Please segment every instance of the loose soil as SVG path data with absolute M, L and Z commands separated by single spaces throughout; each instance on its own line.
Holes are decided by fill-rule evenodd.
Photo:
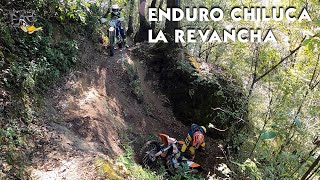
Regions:
M 105 48 L 99 46 L 88 40 L 83 40 L 80 49 L 80 66 L 67 75 L 46 94 L 43 103 L 43 108 L 39 116 L 41 126 L 39 130 L 43 134 L 38 150 L 32 154 L 32 164 L 29 168 L 32 179 L 104 179 L 97 172 L 97 166 L 94 162 L 98 158 L 116 158 L 124 152 L 124 144 L 131 144 L 136 154 L 138 154 L 142 146 L 148 139 L 156 137 L 158 133 L 165 133 L 178 139 L 184 139 L 189 128 L 176 119 L 172 112 L 169 100 L 157 88 L 157 82 L 146 77 L 146 71 L 145 67 L 138 57 L 133 58 L 131 50 L 140 46 L 133 46 L 129 49 L 117 50 L 115 56 L 109 57 Z M 195 161 L 200 163 L 207 170 L 214 174 L 216 166 L 224 161 L 224 156 L 219 147 L 219 142 L 210 138 L 206 138 L 207 147 L 205 153 L 197 154 Z M 143 94 L 143 101 L 139 102 L 132 92 L 128 74 L 124 67 L 124 62 L 130 62 L 136 64 Z M 135 156 L 138 163 L 139 157 Z

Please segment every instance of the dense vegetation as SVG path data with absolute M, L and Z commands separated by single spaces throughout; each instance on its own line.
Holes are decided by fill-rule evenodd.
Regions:
M 0 31 L 1 35 L 0 40 L 1 72 L 1 98 L 0 145 L 1 154 L 0 158 L 2 173 L 9 174 L 8 177 L 17 178 L 21 176 L 25 176 L 24 169 L 25 164 L 28 162 L 28 158 L 34 147 L 30 147 L 28 141 L 38 136 L 41 136 L 41 132 L 36 132 L 31 129 L 32 124 L 37 124 L 37 110 L 42 106 L 42 94 L 47 90 L 71 68 L 78 63 L 77 60 L 79 40 L 78 36 L 88 34 L 97 28 L 95 26 L 96 19 L 95 15 L 99 15 L 99 4 L 86 4 L 79 1 L 71 3 L 54 1 L 25 1 L 5 1 L 0 3 L 0 10 L 1 14 L 0 23 Z M 23 17 L 26 13 L 15 14 L 12 10 L 36 11 L 33 18 L 36 27 L 42 26 L 44 30 L 35 33 L 31 35 L 22 31 L 19 27 L 19 22 L 12 22 L 11 15 L 17 15 Z
M 245 164 L 240 165 L 243 169 L 245 173 L 249 174 L 257 179 L 269 178 L 273 179 L 284 178 L 291 178 L 295 179 L 302 176 L 319 155 L 317 152 L 319 145 L 314 139 L 318 136 L 319 128 L 319 90 L 318 86 L 319 82 L 319 24 L 318 20 L 319 3 L 315 1 L 300 2 L 282 1 L 277 5 L 290 6 L 294 6 L 300 8 L 307 7 L 314 21 L 306 23 L 271 22 L 260 25 L 266 29 L 272 28 L 277 29 L 278 45 L 253 43 L 249 44 L 234 43 L 221 45 L 209 45 L 210 51 L 206 51 L 209 55 L 199 54 L 200 51 L 209 47 L 200 45 L 198 50 L 194 51 L 196 55 L 208 60 L 215 64 L 218 64 L 228 68 L 238 74 L 246 85 L 250 100 L 249 105 L 249 116 L 248 121 L 252 124 L 252 128 L 249 134 L 240 134 L 237 139 L 245 138 L 245 142 L 241 147 L 240 153 L 236 158 L 238 162 L 245 162 L 249 158 L 257 165 L 257 169 Z M 241 22 L 235 27 L 251 27 L 253 24 L 245 22 Z M 246 6 L 257 6 L 261 3 L 251 3 L 247 2 Z M 227 3 L 221 7 L 228 7 L 236 5 Z M 215 28 L 220 29 L 219 24 L 213 24 Z M 289 39 L 286 43 L 285 36 Z
M 267 1 L 263 2 L 243 1 L 223 1 L 207 0 L 209 1 L 174 1 L 168 4 L 168 7 L 179 7 L 183 8 L 192 6 L 199 7 L 221 7 L 226 14 L 230 14 L 231 7 L 238 6 L 254 7 L 264 5 L 271 10 L 271 6 L 296 7 L 299 11 L 306 8 L 312 18 L 313 22 L 299 22 L 279 21 L 261 22 L 257 23 L 248 21 L 235 22 L 227 18 L 219 22 L 189 22 L 185 21 L 178 23 L 167 22 L 165 25 L 159 24 L 154 28 L 155 30 L 181 27 L 185 31 L 189 29 L 214 29 L 220 32 L 227 26 L 235 28 L 260 28 L 264 31 L 273 28 L 279 44 L 261 43 L 201 43 L 201 37 L 197 36 L 199 43 L 184 44 L 194 55 L 211 64 L 224 67 L 241 78 L 248 92 L 249 106 L 247 122 L 249 131 L 243 131 L 233 139 L 241 144 L 239 153 L 229 156 L 229 166 L 233 172 L 232 176 L 239 177 L 242 173 L 256 179 L 262 179 L 269 178 L 274 179 L 291 178 L 296 179 L 309 174 L 316 174 L 319 169 L 319 143 L 318 139 L 319 125 L 319 63 L 320 59 L 319 52 L 319 11 L 320 7 L 318 1 L 283 1 L 275 2 Z M 159 7 L 163 7 L 162 1 L 156 3 Z
M 119 3 L 124 9 L 128 23 L 128 34 L 135 33 L 135 41 L 141 41 L 146 40 L 146 29 L 151 28 L 156 32 L 160 29 L 165 29 L 169 34 L 173 28 L 181 27 L 184 31 L 188 28 L 211 29 L 221 30 L 231 23 L 233 27 L 259 27 L 265 30 L 273 28 L 279 44 L 261 43 L 193 43 L 181 45 L 202 61 L 225 69 L 242 81 L 248 98 L 247 116 L 243 119 L 246 123 L 245 129 L 233 137 L 232 148 L 226 148 L 226 154 L 228 158 L 228 170 L 226 175 L 234 178 L 241 177 L 249 177 L 253 179 L 292 179 L 305 178 L 309 175 L 320 177 L 319 167 L 320 97 L 319 85 L 320 81 L 320 37 L 319 33 L 320 23 L 320 5 L 318 0 L 296 1 L 278 1 L 273 4 L 269 1 L 260 2 L 248 1 L 227 1 L 207 0 L 203 1 L 195 0 L 168 1 L 124 0 L 115 1 L 55 0 L 17 0 L 13 1 L 0 1 L 0 56 L 1 76 L 0 97 L 1 102 L 0 127 L 0 168 L 8 177 L 15 178 L 25 176 L 24 167 L 28 161 L 28 155 L 33 147 L 28 146 L 28 140 L 41 135 L 31 129 L 32 124 L 36 124 L 37 108 L 41 106 L 43 94 L 67 72 L 78 63 L 77 58 L 79 41 L 81 36 L 91 37 L 96 42 L 104 34 L 98 21 L 107 11 L 111 3 Z M 281 6 L 294 6 L 298 9 L 307 8 L 313 21 L 309 22 L 270 21 L 257 24 L 250 22 L 241 21 L 236 23 L 227 18 L 220 22 L 189 22 L 183 21 L 179 23 L 148 23 L 144 12 L 139 10 L 139 18 L 134 17 L 138 11 L 138 7 L 173 7 L 202 6 L 209 7 L 220 6 L 227 15 L 231 6 L 261 6 L 262 4 L 267 7 L 274 5 Z M 34 25 L 44 27 L 43 30 L 30 35 L 13 26 L 9 17 L 11 9 L 28 10 L 35 10 L 37 20 Z M 120 158 L 122 162 L 127 162 L 129 168 L 136 169 L 131 159 L 125 156 Z M 219 116 L 230 116 L 228 109 L 221 109 Z M 161 178 L 151 172 L 143 172 L 145 177 Z M 222 93 L 229 89 L 221 89 Z M 216 126 L 212 123 L 210 127 Z M 222 129 L 226 127 L 215 127 Z

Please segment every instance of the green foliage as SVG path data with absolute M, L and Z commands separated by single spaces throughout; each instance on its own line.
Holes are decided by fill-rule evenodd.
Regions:
M 236 77 L 240 77 L 249 93 L 248 112 L 248 118 L 244 118 L 248 126 L 243 131 L 232 138 L 232 142 L 242 144 L 240 154 L 230 156 L 240 162 L 255 158 L 255 167 L 251 162 L 243 163 L 231 171 L 245 167 L 243 174 L 257 178 L 254 172 L 258 172 L 260 178 L 273 179 L 299 179 L 314 159 L 309 155 L 315 147 L 312 143 L 314 136 L 318 136 L 319 128 L 319 80 L 319 58 L 320 32 L 319 13 L 320 7 L 318 1 L 312 0 L 307 2 L 301 1 L 266 1 L 263 5 L 268 8 L 275 6 L 293 6 L 298 9 L 307 8 L 313 22 L 306 21 L 293 23 L 288 21 L 274 22 L 276 21 L 263 22 L 262 30 L 273 29 L 278 40 L 277 44 L 253 43 L 222 43 L 218 44 L 202 43 L 186 44 L 189 50 L 204 61 L 208 62 L 226 69 Z M 196 0 L 192 2 L 185 0 L 180 2 L 182 7 L 199 6 L 211 7 L 218 6 L 223 9 L 225 15 L 229 14 L 231 7 L 238 6 L 262 6 L 260 1 L 224 1 L 210 0 L 202 1 Z M 235 22 L 226 18 L 219 22 L 192 22 L 182 21 L 180 26 L 189 28 L 222 30 L 226 25 L 230 25 L 234 28 L 256 27 L 261 25 L 248 21 Z M 227 119 L 230 115 L 238 117 L 240 113 L 231 111 L 233 105 L 239 108 L 239 103 L 226 98 L 229 89 L 220 88 L 216 91 L 216 95 L 222 98 L 226 105 L 225 111 L 220 111 L 215 115 L 221 119 Z M 181 69 L 190 69 L 186 64 L 181 64 Z M 268 73 L 252 85 L 253 80 Z M 290 54 L 295 48 L 302 46 L 297 52 Z M 235 178 L 241 177 L 241 172 Z M 272 69 L 271 68 L 279 63 L 279 65 Z M 254 167 L 249 170 L 247 166 Z M 287 56 L 286 60 L 280 62 Z M 192 98 L 197 98 L 193 94 Z
M 312 143 L 313 139 L 319 132 L 319 87 L 319 29 L 320 25 L 318 20 L 320 7 L 317 1 L 286 1 L 266 1 L 264 5 L 268 8 L 272 6 L 294 6 L 298 9 L 308 7 L 308 11 L 313 20 L 312 22 L 306 22 L 292 23 L 288 21 L 276 22 L 272 21 L 263 23 L 262 29 L 273 29 L 278 40 L 277 44 L 253 43 L 233 43 L 209 44 L 199 43 L 186 45 L 195 55 L 212 64 L 224 67 L 230 71 L 244 83 L 249 94 L 249 104 L 248 118 L 244 118 L 249 126 L 239 134 L 233 138 L 233 142 L 241 142 L 241 152 L 237 155 L 231 155 L 239 162 L 245 162 L 248 158 L 255 159 L 256 167 L 259 171 L 260 177 L 270 179 L 296 179 L 300 178 L 314 158 L 308 155 L 316 147 Z M 262 2 L 244 1 L 224 1 L 224 2 L 213 0 L 197 1 L 181 1 L 182 7 L 191 6 L 220 6 L 227 15 L 233 6 L 262 6 Z M 220 30 L 225 28 L 226 23 L 234 28 L 247 27 L 256 27 L 261 25 L 251 22 L 235 22 L 227 18 L 219 22 L 181 22 L 182 26 Z M 216 116 L 226 119 L 230 113 L 220 112 Z M 224 89 L 215 91 L 217 95 L 224 97 L 226 93 Z M 227 105 L 232 107 L 236 103 L 224 98 Z M 255 83 L 253 79 L 268 73 Z M 302 46 L 297 52 L 290 54 L 295 48 Z M 242 173 L 247 175 L 252 173 L 247 170 Z M 234 178 L 236 179 L 242 174 L 240 173 Z M 301 42 L 306 34 L 306 39 Z M 203 49 L 209 49 L 202 53 Z M 306 33 L 301 33 L 302 29 Z
M 166 179 L 167 174 L 165 169 L 162 165 L 156 172 L 146 169 L 144 169 L 139 165 L 135 162 L 134 157 L 135 155 L 133 150 L 130 146 L 130 145 L 127 144 L 123 147 L 125 147 L 125 151 L 123 155 L 119 156 L 118 159 L 113 162 L 109 160 L 98 160 L 96 164 L 100 165 L 99 171 L 102 172 L 107 179 L 122 179 L 126 178 L 131 179 L 154 180 L 159 180 Z
M 277 3 L 283 6 L 307 7 L 314 22 L 265 22 L 263 29 L 277 29 L 278 44 L 245 44 L 241 43 L 219 44 L 190 44 L 186 45 L 194 54 L 213 64 L 226 69 L 233 74 L 221 74 L 216 77 L 208 76 L 200 78 L 196 77 L 194 83 L 204 84 L 210 81 L 217 87 L 215 93 L 217 101 L 221 101 L 224 109 L 214 114 L 210 119 L 216 119 L 226 120 L 231 117 L 239 117 L 248 109 L 244 106 L 249 104 L 248 118 L 244 118 L 250 125 L 233 139 L 234 142 L 242 142 L 241 151 L 237 157 L 236 161 L 245 163 L 235 163 L 240 171 L 253 179 L 298 179 L 315 158 L 309 154 L 314 147 L 312 143 L 313 137 L 317 135 L 320 130 L 318 124 L 320 115 L 319 82 L 319 69 L 317 65 L 320 44 L 319 35 L 319 14 L 320 8 L 318 0 L 300 1 L 291 1 L 285 0 Z M 82 33 L 90 34 L 100 27 L 98 21 L 108 8 L 101 8 L 104 1 L 99 0 L 89 4 L 87 0 L 15 0 L 10 3 L 0 2 L 0 11 L 10 9 L 35 9 L 39 18 L 37 24 L 44 27 L 44 31 L 35 33 L 31 35 L 10 29 L 4 18 L 0 16 L 0 48 L 1 86 L 10 94 L 16 95 L 10 100 L 14 107 L 10 113 L 7 108 L 1 109 L 0 134 L 0 145 L 1 155 L 0 160 L 4 165 L 0 165 L 0 169 L 9 169 L 16 173 L 15 179 L 19 179 L 23 165 L 23 159 L 21 152 L 26 144 L 25 135 L 28 129 L 19 126 L 29 124 L 34 120 L 35 110 L 34 106 L 36 94 L 43 92 L 77 63 L 77 49 L 78 43 L 71 38 L 74 33 L 74 26 L 81 24 Z M 231 6 L 261 6 L 260 1 L 238 1 L 198 0 L 192 1 L 182 0 L 182 6 L 219 6 L 228 14 Z M 134 177 L 145 179 L 158 179 L 162 177 L 135 164 L 132 149 L 126 148 L 126 153 L 118 159 L 132 172 Z M 210 22 L 181 22 L 182 26 L 190 28 L 194 27 L 220 30 L 230 23 L 236 28 L 241 27 L 252 27 L 254 22 L 235 22 L 225 19 L 222 23 Z M 134 65 L 127 63 L 125 67 L 129 76 L 131 90 L 138 98 L 142 99 L 142 91 L 138 75 Z M 249 103 L 237 93 L 237 86 L 231 86 L 225 87 L 220 83 L 220 79 L 239 79 L 240 85 L 243 81 L 248 91 L 252 90 Z M 254 76 L 260 76 L 301 44 L 302 48 L 287 59 L 253 86 L 250 86 Z M 190 63 L 181 60 L 178 64 L 178 69 L 193 73 L 196 72 Z M 48 20 L 56 19 L 60 22 L 55 26 L 62 26 L 66 30 L 54 31 L 56 29 Z M 187 88 L 189 97 L 195 99 L 197 95 L 195 88 Z M 128 0 L 117 0 L 112 2 L 124 6 Z M 177 179 L 193 177 L 189 175 L 175 175 Z M 194 113 L 203 119 L 202 107 L 200 111 Z M 160 29 L 165 23 L 157 23 L 156 29 Z M 305 34 L 311 35 L 300 44 Z M 57 38 L 61 33 L 68 36 Z M 235 179 L 241 176 L 240 172 Z
M 29 124 L 34 123 L 39 97 L 47 89 L 65 73 L 69 71 L 77 62 L 78 42 L 70 37 L 59 41 L 57 37 L 62 34 L 57 34 L 56 28 L 57 24 L 54 25 L 47 20 L 39 18 L 37 24 L 44 27 L 43 31 L 36 32 L 32 34 L 27 34 L 19 29 L 14 29 L 7 25 L 7 19 L 0 19 L 0 31 L 1 35 L 0 40 L 1 93 L 5 92 L 4 94 L 9 96 L 1 103 L 7 105 L 0 111 L 0 148 L 1 154 L 0 161 L 3 162 L 0 167 L 6 175 L 5 178 L 19 179 L 25 177 L 24 166 L 27 159 L 25 150 L 28 144 L 33 138 L 27 138 L 25 137 L 33 136 L 28 127 Z M 34 9 L 41 9 L 40 5 L 45 1 L 37 1 L 35 5 L 39 7 Z M 31 2 L 21 2 L 18 7 L 22 6 Z
M 5 44 L 8 45 L 8 50 L 11 50 L 12 48 L 12 46 L 14 42 L 11 36 L 9 29 L 9 28 L 0 18 L 0 34 L 1 32 L 0 40 L 1 44 Z
M 183 165 L 178 167 L 177 172 L 178 173 L 171 178 L 174 180 L 184 180 L 182 179 L 189 180 L 195 180 L 204 179 L 204 178 L 201 174 L 195 173 L 197 172 L 196 170 L 192 173 L 186 173 L 184 172 L 189 172 L 190 170 L 190 169 L 187 164 L 183 164 Z
M 85 25 L 86 29 L 90 30 L 89 34 L 93 32 L 97 27 L 99 23 L 100 18 L 105 15 L 106 11 L 107 8 L 101 3 L 104 1 L 99 0 L 91 2 L 90 1 L 82 0 L 75 0 L 71 1 L 67 0 L 63 0 L 61 1 L 56 1 L 57 7 L 58 17 L 57 17 L 61 22 L 65 22 L 72 21 L 81 23 Z
M 129 83 L 131 90 L 132 94 L 136 96 L 137 99 L 140 103 L 143 99 L 143 94 L 141 86 L 141 84 L 138 73 L 137 68 L 134 61 L 129 60 L 129 63 L 128 61 L 124 61 L 123 64 L 123 68 L 127 73 L 130 83 Z
M 177 69 L 180 70 L 185 71 L 191 74 L 195 74 L 196 72 L 194 67 L 187 61 L 183 60 L 179 60 L 178 62 L 177 60 Z
M 263 140 L 272 139 L 276 137 L 276 132 L 272 131 L 267 131 L 264 129 L 263 128 L 263 133 L 261 134 L 260 139 Z
M 70 20 L 77 22 L 86 23 L 86 12 L 89 11 L 90 3 L 86 3 L 86 2 L 81 0 L 77 0 L 73 1 L 64 0 L 59 2 L 58 3 L 58 9 L 60 13 L 59 18 L 61 21 L 65 21 Z
M 250 179 L 260 180 L 264 179 L 262 178 L 262 174 L 257 166 L 255 162 L 250 159 L 247 159 L 244 163 L 240 164 L 241 163 L 232 162 L 235 164 L 240 167 L 240 168 L 245 175 L 249 175 Z
M 315 32 L 318 33 L 313 36 L 308 38 L 303 41 L 302 46 L 305 46 L 309 48 L 307 49 L 315 49 L 316 47 L 320 47 L 320 32 Z M 318 25 L 319 27 L 320 25 L 320 24 Z
M 16 44 L 19 48 L 15 49 L 13 52 L 18 59 L 13 61 L 9 64 L 7 82 L 7 88 L 13 88 L 21 90 L 25 92 L 31 92 L 34 90 L 42 90 L 47 89 L 49 85 L 59 77 L 60 73 L 64 73 L 68 71 L 76 62 L 77 49 L 77 42 L 72 40 L 58 43 L 54 45 L 52 43 L 52 38 L 41 35 L 37 35 L 35 36 L 20 38 L 16 39 Z
M 159 173 L 157 176 L 156 172 L 144 169 L 134 161 L 134 153 L 133 149 L 129 146 L 126 146 L 125 150 L 125 154 L 119 157 L 118 160 L 119 162 L 123 163 L 128 170 L 130 172 L 131 176 L 142 179 L 146 180 L 149 179 L 153 180 L 162 179 L 163 173 L 165 173 L 164 169 L 162 167 L 162 173 Z
M 297 127 L 301 128 L 302 127 L 302 123 L 301 122 L 298 118 L 294 118 L 294 121 L 297 126 Z
M 21 130 L 25 130 L 27 129 L 22 129 L 16 124 L 13 124 L 9 125 L 5 126 L 7 127 L 0 128 L 0 150 L 2 155 L 0 159 L 3 163 L 0 166 L 3 171 L 1 172 L 5 173 L 10 174 L 9 172 L 13 172 L 16 174 L 12 174 L 8 177 L 18 177 L 24 174 L 23 170 L 24 166 L 24 154 L 19 153 L 19 149 L 26 145 L 26 141 L 24 136 L 21 132 Z

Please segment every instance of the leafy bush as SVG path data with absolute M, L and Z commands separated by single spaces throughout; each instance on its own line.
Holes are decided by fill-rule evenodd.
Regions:
M 1 70 L 0 74 L 1 80 L 1 103 L 5 106 L 1 107 L 0 118 L 0 150 L 1 154 L 0 159 L 1 164 L 0 167 L 6 175 L 0 174 L 0 178 L 6 178 L 19 179 L 25 176 L 23 167 L 26 162 L 25 148 L 27 148 L 28 136 L 33 134 L 27 126 L 34 122 L 36 110 L 35 104 L 42 93 L 50 87 L 52 83 L 59 79 L 61 75 L 69 71 L 77 63 L 78 42 L 71 37 L 63 39 L 64 41 L 56 41 L 56 36 L 60 34 L 54 33 L 53 24 L 48 21 L 44 21 L 40 19 L 36 26 L 42 25 L 45 30 L 31 34 L 27 34 L 18 29 L 14 29 L 7 25 L 6 19 L 0 19 L 0 32 L 2 35 L 0 38 L 0 64 Z M 4 98 L 3 94 L 9 97 Z
M 142 102 L 143 100 L 143 94 L 141 86 L 141 84 L 138 73 L 137 68 L 133 61 L 129 60 L 130 61 L 124 61 L 123 64 L 123 68 L 127 73 L 128 77 L 130 81 L 130 86 L 132 94 L 135 95 L 135 96 L 139 102 Z
M 113 161 L 109 160 L 102 160 L 100 159 L 95 162 L 99 166 L 99 170 L 103 175 L 104 176 L 109 179 L 125 179 L 123 178 L 132 179 L 156 180 L 166 179 L 165 176 L 167 175 L 164 167 L 160 168 L 157 173 L 153 171 L 147 169 L 143 169 L 141 165 L 139 165 L 135 162 L 134 157 L 135 155 L 133 150 L 129 145 L 125 145 L 125 152 L 123 155 L 119 156 L 117 160 Z
M 36 89 L 39 90 L 47 89 L 50 84 L 59 77 L 60 73 L 65 73 L 74 65 L 76 61 L 77 49 L 77 41 L 71 40 L 64 42 L 60 42 L 55 45 L 51 44 L 52 40 L 50 37 L 46 37 L 41 35 L 37 35 L 35 36 L 22 38 L 20 39 L 16 39 L 16 44 L 19 48 L 16 49 L 14 53 L 17 59 L 12 61 L 9 65 L 8 71 L 7 88 L 14 88 L 17 90 L 22 90 L 25 92 L 31 92 Z
M 63 22 L 68 21 L 72 21 L 90 25 L 86 27 L 89 27 L 94 28 L 97 23 L 97 22 L 101 17 L 103 12 L 100 11 L 104 9 L 102 9 L 101 6 L 101 2 L 99 1 L 90 2 L 85 0 L 75 0 L 71 1 L 64 0 L 57 2 L 56 1 L 58 8 L 58 19 Z
M 190 171 L 190 169 L 188 165 L 186 164 L 182 165 L 184 166 L 179 166 L 177 172 L 177 174 L 173 176 L 172 180 L 180 180 L 184 179 L 189 180 L 195 180 L 204 179 L 204 178 L 201 174 L 193 173 L 183 173 L 186 172 Z
M 11 176 L 15 176 L 19 177 L 23 172 L 24 163 L 23 160 L 23 155 L 22 153 L 18 151 L 18 148 L 25 145 L 26 141 L 23 135 L 18 127 L 13 125 L 6 128 L 0 128 L 0 146 L 1 156 L 0 161 L 5 160 L 0 166 L 0 168 L 4 170 L 2 172 L 10 175 Z M 1 173 L 0 176 L 1 178 Z

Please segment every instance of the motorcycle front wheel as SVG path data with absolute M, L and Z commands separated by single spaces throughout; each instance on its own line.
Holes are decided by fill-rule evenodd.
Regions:
M 155 157 L 155 154 L 160 151 L 160 143 L 157 141 L 148 141 L 142 148 L 140 152 L 140 156 L 142 161 L 142 165 L 145 167 L 154 168 L 156 168 L 158 163 L 157 162 L 158 157 Z
M 114 56 L 114 50 L 115 52 L 114 45 L 112 44 L 110 44 L 109 49 L 109 54 L 110 56 Z
M 114 33 L 115 33 L 112 27 L 111 29 L 110 27 L 109 32 L 109 55 L 112 56 L 114 55 L 115 51 L 115 46 L 114 48 L 115 44 L 115 37 Z
M 176 169 L 172 160 L 173 159 L 169 159 L 166 164 L 168 170 L 171 175 L 175 175 L 176 173 Z

